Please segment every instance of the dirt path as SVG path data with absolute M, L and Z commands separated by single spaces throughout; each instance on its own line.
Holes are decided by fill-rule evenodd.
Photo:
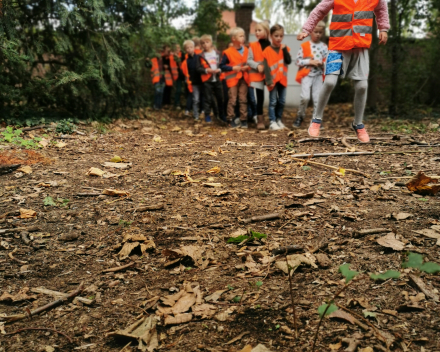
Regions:
M 83 301 L 68 301 L 31 319 L 0 325 L 7 333 L 31 327 L 56 329 L 73 340 L 52 331 L 25 331 L 0 338 L 0 351 L 75 351 L 81 346 L 84 351 L 137 351 L 138 342 L 121 339 L 105 335 L 123 329 L 147 315 L 157 322 L 157 344 L 162 351 L 240 351 L 247 345 L 263 344 L 270 351 L 309 351 L 319 319 L 317 308 L 344 286 L 344 280 L 338 269 L 344 262 L 361 273 L 335 302 L 353 312 L 340 318 L 324 318 L 316 351 L 343 351 L 348 345 L 342 339 L 356 339 L 363 351 L 387 351 L 381 336 L 392 341 L 391 351 L 440 351 L 439 276 L 401 267 L 408 251 L 422 254 L 426 261 L 440 263 L 438 240 L 413 232 L 428 229 L 435 235 L 440 227 L 438 196 L 419 196 L 398 185 L 422 170 L 428 175 L 439 175 L 439 147 L 417 146 L 414 141 L 436 144 L 440 141 L 438 132 L 403 134 L 392 140 L 393 134 L 382 132 L 383 125 L 368 124 L 374 144 L 360 145 L 349 139 L 343 142 L 340 137 L 353 135 L 348 128 L 346 108 L 335 105 L 328 114 L 339 117 L 322 134 L 333 139 L 299 142 L 308 136 L 304 128 L 289 136 L 287 131 L 233 130 L 185 120 L 170 113 L 154 114 L 147 111 L 148 119 L 115 122 L 106 134 L 100 135 L 101 126 L 82 126 L 87 135 L 74 135 L 61 149 L 54 146 L 38 151 L 40 156 L 25 154 L 17 149 L 0 149 L 0 155 L 39 162 L 31 165 L 32 173 L 17 176 L 18 171 L 0 177 L 0 229 L 37 226 L 38 230 L 22 238 L 22 232 L 0 234 L 0 317 L 25 313 L 59 298 L 56 293 L 46 294 L 37 287 L 69 294 L 84 282 Z M 287 275 L 278 268 L 285 257 L 271 255 L 275 248 L 296 245 L 295 253 L 310 261 L 298 267 L 293 275 L 293 294 L 297 304 L 298 340 L 292 333 L 294 326 Z M 291 160 L 293 154 L 342 153 L 356 150 L 381 152 L 404 151 L 408 153 L 314 158 L 313 161 L 340 168 L 358 170 L 370 177 Z M 268 237 L 240 243 L 227 243 L 227 239 L 251 229 Z M 393 269 L 402 273 L 398 279 L 374 282 L 368 275 Z M 116 155 L 131 165 L 124 169 L 103 167 Z M 277 213 L 273 220 L 245 223 L 247 218 Z M 121 198 L 101 194 L 107 188 L 127 192 Z M 20 208 L 35 210 L 36 217 L 20 219 Z M 107 172 L 102 177 L 85 175 L 92 166 Z M 393 232 L 395 237 L 385 247 L 376 241 Z M 113 272 L 102 271 L 134 262 L 132 266 Z M 361 229 L 386 229 L 373 234 L 361 234 Z M 425 285 L 425 291 L 411 279 L 411 274 Z M 293 116 L 289 115 L 287 124 L 291 126 Z

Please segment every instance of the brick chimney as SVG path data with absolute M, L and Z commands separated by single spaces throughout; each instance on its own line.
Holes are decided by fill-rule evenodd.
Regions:
M 255 3 L 240 3 L 235 13 L 235 21 L 238 27 L 240 27 L 244 29 L 246 37 L 246 41 L 249 41 L 250 27 L 251 27 L 252 19 L 252 14 L 255 7 Z

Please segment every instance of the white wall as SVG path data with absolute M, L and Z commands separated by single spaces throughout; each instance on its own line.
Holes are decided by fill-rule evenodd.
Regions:
M 290 107 L 295 107 L 299 106 L 300 98 L 301 86 L 295 80 L 298 68 L 295 64 L 296 56 L 300 48 L 301 43 L 296 39 L 296 35 L 285 35 L 283 42 L 289 47 L 293 62 L 289 67 L 288 76 L 288 86 L 286 96 L 286 105 Z M 256 41 L 256 37 L 254 35 L 250 35 L 249 42 L 253 42 Z M 265 98 L 266 96 L 265 102 L 266 106 L 268 103 L 268 98 L 269 94 L 266 88 Z M 305 39 L 309 41 L 309 38 Z

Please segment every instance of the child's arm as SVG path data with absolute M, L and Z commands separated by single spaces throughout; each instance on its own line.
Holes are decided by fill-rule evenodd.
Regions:
M 206 74 L 211 72 L 208 72 L 208 69 L 205 69 L 202 64 L 203 57 L 201 56 L 199 56 L 197 61 L 196 64 L 196 69 L 197 73 L 202 74 Z
M 251 48 L 249 48 L 247 64 L 249 66 L 253 69 L 256 70 L 261 73 L 264 72 L 264 65 L 255 61 L 254 62 L 253 52 Z
M 281 49 L 283 50 L 283 54 L 284 62 L 286 65 L 290 65 L 292 61 L 292 59 L 289 51 L 288 50 L 287 46 L 285 46 Z
M 222 59 L 220 63 L 219 68 L 220 68 L 222 72 L 228 72 L 233 70 L 233 67 L 229 65 L 229 60 L 227 56 L 228 55 L 223 54 Z
M 380 41 L 379 44 L 386 44 L 388 37 L 387 32 L 390 28 L 389 18 L 387 4 L 386 0 L 380 0 L 379 4 L 378 5 L 374 10 L 374 11 L 376 18 L 377 25 L 380 32 L 379 37 Z
M 273 86 L 273 81 L 270 66 L 269 66 L 267 61 L 265 57 L 263 63 L 264 67 L 265 81 L 267 86 Z
M 318 23 L 320 21 L 333 9 L 334 5 L 334 0 L 322 0 L 315 8 L 310 14 L 307 20 L 302 29 L 302 33 L 300 33 L 297 37 L 298 40 L 302 40 L 306 37 L 311 33 Z
M 303 55 L 303 50 L 301 46 L 300 49 L 298 52 L 296 60 L 296 65 L 300 67 L 308 66 L 310 63 L 311 58 L 304 58 Z

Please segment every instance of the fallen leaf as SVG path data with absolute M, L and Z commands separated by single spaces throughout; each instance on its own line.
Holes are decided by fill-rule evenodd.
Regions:
M 86 175 L 92 176 L 96 176 L 100 177 L 104 175 L 106 172 L 97 168 L 93 167 L 92 167 L 87 171 Z
M 221 171 L 220 167 L 216 166 L 217 167 L 214 167 L 211 169 L 205 172 L 207 173 L 216 174 L 214 173 L 219 173 Z
M 390 233 L 385 236 L 381 237 L 377 239 L 377 243 L 385 247 L 391 248 L 395 250 L 400 251 L 404 249 L 405 246 L 406 245 L 397 239 L 396 240 L 396 236 L 394 233 Z
M 228 290 L 217 290 L 212 294 L 204 298 L 206 302 L 213 301 L 213 302 L 217 302 L 220 297 L 223 293 L 227 291 Z
M 156 142 L 158 143 L 163 142 L 163 138 L 162 140 L 161 136 L 157 135 L 155 135 L 152 140 L 154 141 L 152 142 Z
M 68 145 L 66 144 L 68 143 L 62 142 L 58 142 L 55 146 L 58 148 L 63 148 Z
M 37 212 L 33 210 L 29 209 L 20 208 L 20 218 L 23 219 L 33 218 L 37 216 Z
M 179 314 L 174 317 L 172 316 L 168 316 L 165 318 L 164 325 L 173 325 L 182 324 L 191 321 L 193 316 L 191 313 L 186 313 L 182 314 Z
M 43 137 L 41 141 L 39 141 L 39 144 L 43 146 L 43 147 L 47 147 L 49 145 L 50 141 L 49 139 L 44 138 Z
M 404 220 L 413 216 L 413 214 L 407 213 L 393 213 L 392 216 L 395 220 Z
M 32 173 L 32 169 L 31 166 L 27 165 L 22 165 L 24 166 L 20 166 L 16 171 L 21 172 L 26 174 L 30 174 Z
M 217 156 L 217 152 L 213 151 L 204 151 L 203 154 L 206 154 L 212 156 Z
M 125 169 L 131 166 L 133 164 L 129 163 L 120 163 L 108 162 L 104 162 L 102 165 L 102 166 L 107 167 L 109 167 L 121 169 Z
M 102 193 L 102 194 L 112 196 L 129 196 L 129 193 L 126 191 L 119 190 L 115 189 L 105 189 Z
M 240 340 L 246 335 L 250 334 L 250 332 L 248 331 L 246 331 L 242 333 L 236 337 L 229 341 L 224 344 L 228 345 Z
M 330 350 L 335 351 L 339 350 L 342 346 L 342 343 L 340 342 L 336 344 L 329 344 L 329 346 Z
M 139 246 L 139 242 L 126 242 L 118 254 L 120 260 L 127 259 L 133 250 L 134 249 Z
M 433 185 L 438 183 L 438 179 L 433 179 L 427 176 L 421 171 L 410 180 L 410 181 L 406 183 L 407 188 L 412 192 L 423 195 L 433 195 L 437 194 L 440 189 L 440 185 Z
M 109 161 L 115 163 L 119 163 L 123 161 L 121 157 L 116 155 Z
M 306 255 L 299 254 L 295 254 L 287 256 L 287 258 L 289 265 L 293 270 L 291 270 L 291 276 L 296 269 L 296 268 L 302 264 L 304 264 L 312 266 L 313 268 L 317 268 L 317 264 L 316 266 L 314 258 L 310 253 L 307 253 L 311 256 L 307 257 L 306 256 Z M 288 269 L 287 264 L 285 259 L 277 261 L 276 260 L 275 266 L 282 271 L 287 274 L 288 273 Z
M 345 320 L 349 322 L 354 325 L 355 323 L 355 318 L 350 314 L 349 313 L 342 310 L 336 310 L 329 315 L 329 318 L 337 318 Z
M 201 305 L 196 305 L 191 307 L 192 312 L 195 317 L 200 317 L 200 319 L 208 319 L 214 316 L 214 315 L 217 311 L 217 307 L 215 305 L 207 304 L 199 304 Z
M 202 183 L 202 185 L 209 187 L 222 187 L 222 184 L 220 183 Z
M 33 299 L 37 299 L 37 295 L 28 295 L 27 292 L 29 291 L 29 287 L 23 287 L 19 292 L 14 295 L 12 295 L 5 291 L 0 297 L 0 301 L 3 302 L 17 302 L 29 300 Z
M 416 233 L 430 238 L 437 239 L 437 241 L 436 245 L 440 246 L 440 233 L 432 229 L 423 229 L 421 230 L 414 230 L 412 231 Z

